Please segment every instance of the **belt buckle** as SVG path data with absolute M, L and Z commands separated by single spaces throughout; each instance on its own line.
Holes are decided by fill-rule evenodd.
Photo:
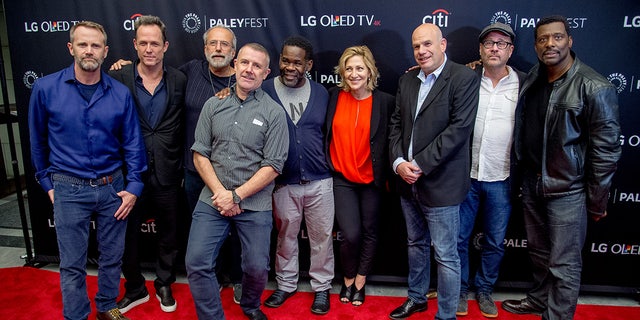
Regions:
M 310 183 L 312 181 L 308 180 L 300 180 L 299 184 L 301 185 L 305 185 Z
M 110 174 L 109 176 L 105 176 L 97 179 L 90 179 L 89 181 L 89 185 L 93 187 L 95 187 L 105 185 L 109 183 L 112 183 L 113 179 L 113 178 Z

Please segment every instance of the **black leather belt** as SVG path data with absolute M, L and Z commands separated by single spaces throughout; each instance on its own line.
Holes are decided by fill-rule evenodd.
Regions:
M 301 185 L 305 185 L 310 183 L 312 181 L 308 180 L 300 180 L 299 183 Z
M 52 173 L 52 180 L 66 182 L 74 184 L 94 186 L 100 186 L 112 183 L 118 177 L 122 176 L 122 172 L 123 171 L 119 170 L 112 174 L 94 179 L 79 178 L 62 174 L 56 173 Z

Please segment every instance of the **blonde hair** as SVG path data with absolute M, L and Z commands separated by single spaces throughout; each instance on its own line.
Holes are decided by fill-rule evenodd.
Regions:
M 70 30 L 70 43 L 73 43 L 75 37 L 74 36 L 75 31 L 78 27 L 82 27 L 94 29 L 98 31 L 103 35 L 104 39 L 104 45 L 108 44 L 107 43 L 107 35 L 105 30 L 103 26 L 98 23 L 91 21 L 82 21 L 72 26 Z
M 334 69 L 334 73 L 341 77 L 341 81 L 337 86 L 348 92 L 352 89 L 348 85 L 344 80 L 343 77 L 346 67 L 347 60 L 355 56 L 361 56 L 370 73 L 370 77 L 367 82 L 367 89 L 373 91 L 378 85 L 379 72 L 375 64 L 376 63 L 372 53 L 368 47 L 364 45 L 360 46 L 354 46 L 346 48 L 340 58 L 338 64 Z

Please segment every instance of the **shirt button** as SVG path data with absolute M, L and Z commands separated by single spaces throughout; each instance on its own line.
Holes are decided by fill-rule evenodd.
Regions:
M 236 120 L 235 122 L 233 123 L 237 125 L 238 124 Z

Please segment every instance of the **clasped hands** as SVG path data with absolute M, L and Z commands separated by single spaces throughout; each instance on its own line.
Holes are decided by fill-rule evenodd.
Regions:
M 216 192 L 211 198 L 213 207 L 219 211 L 221 215 L 230 217 L 242 213 L 242 210 L 239 205 L 233 202 L 233 196 L 231 190 L 225 190 L 221 192 Z
M 405 182 L 409 184 L 414 184 L 422 174 L 420 168 L 414 165 L 410 162 L 402 162 L 397 166 L 396 171 Z

